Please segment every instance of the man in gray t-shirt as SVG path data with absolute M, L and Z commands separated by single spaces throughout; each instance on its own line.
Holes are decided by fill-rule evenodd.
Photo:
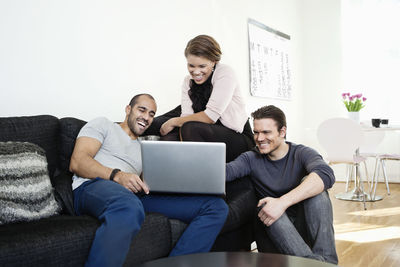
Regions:
M 155 195 L 150 194 L 147 186 L 140 178 L 142 167 L 140 148 L 140 144 L 137 139 L 149 126 L 152 122 L 156 111 L 156 104 L 154 98 L 146 93 L 134 96 L 125 110 L 125 120 L 121 123 L 114 123 L 105 118 L 97 118 L 87 123 L 79 133 L 71 159 L 70 170 L 75 174 L 73 178 L 74 207 L 77 215 L 87 214 L 96 217 L 101 223 L 96 232 L 85 266 L 122 266 L 129 250 L 131 241 L 140 229 L 146 212 L 155 212 L 163 214 L 170 218 L 181 220 L 189 224 L 170 254 L 172 256 L 204 252 L 208 252 L 211 248 L 226 219 L 228 212 L 228 207 L 222 198 L 213 196 L 205 196 L 183 195 L 177 196 Z
M 99 117 L 87 123 L 80 131 L 77 138 L 84 137 L 94 138 L 102 144 L 99 150 L 94 157 L 94 160 L 105 166 L 111 166 L 127 173 L 133 173 L 140 176 L 142 170 L 142 166 L 140 144 L 137 139 L 132 140 L 126 133 L 120 125 L 111 121 L 104 117 Z M 73 178 L 73 182 L 72 186 L 74 190 L 86 181 L 90 179 L 81 177 L 75 174 Z

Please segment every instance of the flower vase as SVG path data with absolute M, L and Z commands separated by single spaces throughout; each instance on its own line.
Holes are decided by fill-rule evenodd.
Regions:
M 348 118 L 353 120 L 359 123 L 360 122 L 359 111 L 351 111 L 349 112 L 348 113 Z

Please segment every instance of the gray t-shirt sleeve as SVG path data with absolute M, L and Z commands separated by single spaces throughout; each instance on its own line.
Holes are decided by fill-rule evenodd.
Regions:
M 83 136 L 85 137 L 89 137 L 97 139 L 100 143 L 103 143 L 106 135 L 110 126 L 112 125 L 112 122 L 107 119 L 108 118 L 103 117 L 99 117 L 90 121 L 85 125 L 83 127 L 79 133 L 78 138 Z

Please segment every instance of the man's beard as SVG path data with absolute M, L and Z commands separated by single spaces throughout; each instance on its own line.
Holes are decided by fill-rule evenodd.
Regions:
M 132 114 L 130 114 L 128 118 L 128 119 L 127 123 L 129 128 L 134 135 L 138 137 L 139 136 L 144 133 L 143 132 L 147 129 L 145 129 L 141 132 L 139 129 L 135 129 L 137 128 L 136 125 L 136 121 L 137 119 L 132 120 Z

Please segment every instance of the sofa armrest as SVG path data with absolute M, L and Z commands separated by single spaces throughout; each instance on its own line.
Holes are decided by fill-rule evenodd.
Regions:
M 55 197 L 58 203 L 61 205 L 62 209 L 62 213 L 71 215 L 75 215 L 74 207 L 73 203 L 72 180 L 72 173 L 65 171 L 60 173 L 55 177 L 54 176 L 53 182 Z
M 256 211 L 257 200 L 253 186 L 253 185 L 249 177 L 244 177 L 234 181 L 226 183 L 226 201 L 229 207 L 229 212 L 228 217 L 224 226 L 221 232 L 227 232 L 237 228 L 253 220 L 255 209 Z

